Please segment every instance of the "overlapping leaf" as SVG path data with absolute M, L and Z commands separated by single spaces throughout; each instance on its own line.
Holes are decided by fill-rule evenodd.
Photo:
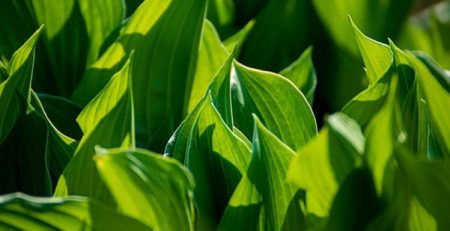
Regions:
M 134 218 L 157 230 L 195 230 L 195 212 L 192 192 L 194 188 L 194 181 L 188 170 L 174 160 L 152 153 L 141 150 L 134 150 L 120 149 L 106 150 L 98 148 L 95 158 L 95 162 L 101 177 L 111 192 L 121 213 Z
M 296 154 L 292 150 L 273 134 L 255 117 L 255 126 L 253 142 L 252 158 L 246 173 L 240 182 L 227 207 L 220 223 L 219 230 L 227 230 L 231 229 L 246 230 L 264 229 L 273 230 L 287 230 L 300 229 L 304 224 L 304 216 L 299 203 L 300 195 L 297 187 L 287 182 L 286 178 L 288 165 L 291 160 Z M 236 223 L 243 224 L 236 227 Z
M 46 198 L 32 197 L 21 194 L 11 194 L 0 197 L 0 229 L 5 230 L 30 230 L 28 229 L 38 230 L 102 230 L 106 229 L 111 230 L 121 230 L 125 229 L 142 230 L 149 230 L 151 229 L 137 220 L 122 215 L 93 201 L 83 197 L 51 198 Z
M 77 119 L 84 134 L 75 152 L 74 156 L 65 169 L 58 183 L 55 194 L 58 196 L 75 195 L 83 195 L 87 196 L 111 203 L 110 195 L 105 186 L 101 181 L 94 163 L 92 157 L 95 153 L 94 148 L 97 144 L 109 148 L 118 147 L 122 146 L 127 147 L 135 147 L 134 133 L 133 102 L 131 84 L 131 56 L 121 70 L 116 73 L 111 80 L 105 87 L 83 110 Z
M 161 1 L 144 1 L 135 12 L 121 31 L 118 38 L 93 65 L 89 67 L 80 85 L 72 97 L 81 104 L 85 104 L 106 84 L 113 74 L 123 63 L 128 53 L 133 49 L 137 50 L 132 64 L 135 75 L 133 79 L 136 110 L 136 123 L 142 129 L 137 130 L 139 140 L 146 146 L 150 146 L 154 150 L 162 150 L 164 144 L 182 120 L 185 100 L 190 94 L 200 38 L 206 6 L 206 1 L 202 0 L 177 1 L 165 0 Z
M 339 113 L 329 117 L 327 124 L 315 138 L 303 148 L 298 151 L 298 155 L 294 157 L 290 164 L 288 178 L 300 188 L 306 191 L 306 206 L 307 212 L 319 217 L 327 217 L 331 207 L 334 198 L 338 190 L 352 170 L 359 165 L 364 151 L 365 139 L 357 123 L 344 114 Z

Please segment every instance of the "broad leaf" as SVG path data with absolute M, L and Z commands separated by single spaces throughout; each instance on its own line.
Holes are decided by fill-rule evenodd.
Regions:
M 288 180 L 290 180 L 300 188 L 306 191 L 306 211 L 320 217 L 328 217 L 333 200 L 340 187 L 346 178 L 354 168 L 358 166 L 361 161 L 361 156 L 364 151 L 364 147 L 365 139 L 357 123 L 344 114 L 339 113 L 328 117 L 327 124 L 316 137 L 303 148 L 298 151 L 298 155 L 294 157 L 290 164 L 288 176 Z
M 280 74 L 286 77 L 294 83 L 300 91 L 304 94 L 308 101 L 311 106 L 313 103 L 314 96 L 317 83 L 317 78 L 315 69 L 313 65 L 312 58 L 312 46 L 311 48 L 306 49 L 298 59 L 289 66 L 282 70 Z
M 114 211 L 87 198 L 81 197 L 53 198 L 47 198 L 33 197 L 18 193 L 2 196 L 0 198 L 0 229 L 5 230 L 106 230 L 121 230 L 125 229 L 140 230 L 150 230 L 150 227 L 146 226 L 137 220 L 121 215 Z
M 195 214 L 192 192 L 194 188 L 194 182 L 192 177 L 188 170 L 174 160 L 156 154 L 141 150 L 114 149 L 110 150 L 98 149 L 95 158 L 96 165 L 103 180 L 111 192 L 118 206 L 118 210 L 123 214 L 127 215 L 141 221 L 156 230 L 194 230 Z
M 99 145 L 109 148 L 122 146 L 127 147 L 135 147 L 134 132 L 133 104 L 131 85 L 131 56 L 121 70 L 115 74 L 111 80 L 105 87 L 83 110 L 77 119 L 84 134 L 75 152 L 74 156 L 65 169 L 58 183 L 56 190 L 55 195 L 59 196 L 74 195 L 85 195 L 111 204 L 110 195 L 105 186 L 101 181 L 94 163 L 92 157 L 95 153 L 94 146 Z
M 203 27 L 203 31 L 202 36 L 200 42 L 199 51 L 196 69 L 192 84 L 192 89 L 196 89 L 190 92 L 190 96 L 185 99 L 189 101 L 184 105 L 188 107 L 187 108 L 187 112 L 191 112 L 195 107 L 207 93 L 208 87 L 218 71 L 224 63 L 228 56 L 228 52 L 222 44 L 218 35 L 213 26 L 209 21 L 205 20 Z
M 8 134 L 16 122 L 20 114 L 24 114 L 26 109 L 26 103 L 23 102 L 30 98 L 30 89 L 32 78 L 34 59 L 34 50 L 39 36 L 43 29 L 43 27 L 41 27 L 14 53 L 7 68 L 8 79 L 0 84 L 0 145 L 5 140 Z
M 287 182 L 286 178 L 287 174 L 287 169 L 291 160 L 296 154 L 286 145 L 273 134 L 255 117 L 255 127 L 253 141 L 252 157 L 246 174 L 242 179 L 228 205 L 220 224 L 219 229 L 224 230 L 236 229 L 241 230 L 254 230 L 260 228 L 271 230 L 290 230 L 297 229 L 303 226 L 303 214 L 300 207 L 297 187 Z M 236 224 L 244 224 L 241 226 L 236 226 Z
M 232 100 L 234 125 L 249 138 L 253 132 L 253 122 L 252 113 L 256 114 L 267 128 L 295 151 L 301 147 L 317 133 L 317 129 L 315 119 L 310 106 L 302 93 L 287 79 L 277 74 L 262 71 L 246 67 L 236 62 L 231 77 Z
M 100 90 L 123 63 L 132 49 L 136 50 L 135 57 L 132 65 L 135 78 L 133 78 L 133 87 L 136 110 L 136 120 L 138 137 L 141 142 L 152 149 L 162 151 L 163 147 L 172 133 L 185 116 L 183 112 L 185 100 L 190 94 L 200 38 L 206 6 L 206 0 L 196 0 L 182 1 L 164 0 L 162 1 L 144 1 L 131 17 L 117 39 L 105 52 L 102 56 L 89 67 L 73 97 L 75 101 L 83 105 L 87 103 Z

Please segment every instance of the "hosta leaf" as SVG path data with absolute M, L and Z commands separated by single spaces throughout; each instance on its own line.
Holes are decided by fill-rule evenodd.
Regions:
M 148 230 L 151 228 L 146 226 L 137 220 L 121 215 L 114 211 L 84 197 L 52 198 L 47 198 L 33 197 L 18 193 L 2 196 L 0 198 L 0 229 L 5 230 L 100 230 L 121 230 L 125 229 L 140 230 Z
M 196 69 L 192 84 L 193 91 L 190 92 L 190 97 L 185 99 L 190 101 L 184 106 L 188 106 L 187 111 L 191 112 L 195 107 L 207 93 L 208 88 L 215 75 L 224 63 L 228 56 L 228 52 L 222 44 L 218 35 L 213 26 L 209 21 L 205 20 L 203 27 L 203 31 L 202 36 L 200 42 L 199 51 Z
M 312 105 L 315 91 L 317 83 L 317 78 L 315 69 L 313 65 L 312 58 L 312 46 L 311 48 L 306 49 L 298 59 L 289 66 L 282 70 L 280 74 L 286 77 L 294 83 L 300 91 L 304 94 L 308 101 L 310 105 Z
M 395 161 L 393 179 L 390 183 L 390 185 L 394 192 L 387 202 L 383 212 L 375 219 L 371 223 L 368 230 L 377 230 L 381 229 L 398 230 L 444 230 L 449 228 L 450 224 L 446 218 L 449 202 L 445 199 L 450 189 L 448 182 L 449 170 L 449 161 L 437 161 L 419 160 L 413 156 L 421 156 L 410 152 L 404 147 L 397 145 L 393 151 L 396 157 L 391 161 Z
M 350 18 L 351 25 L 352 25 L 358 47 L 364 62 L 366 66 L 366 70 L 369 82 L 369 85 L 374 85 L 377 81 L 383 77 L 388 70 L 392 64 L 393 60 L 392 53 L 388 45 L 383 44 L 371 39 L 363 34 L 356 26 Z
M 111 191 L 118 206 L 118 210 L 123 214 L 127 215 L 141 221 L 151 227 L 157 230 L 194 230 L 194 207 L 192 195 L 192 191 L 194 187 L 194 182 L 191 175 L 187 169 L 174 160 L 156 154 L 141 150 L 136 150 L 116 149 L 110 150 L 98 149 L 98 153 L 95 157 L 96 165 L 103 180 Z
M 300 91 L 288 80 L 280 75 L 249 68 L 235 62 L 235 68 L 231 74 L 231 80 L 233 116 L 235 126 L 244 133 L 247 137 L 251 137 L 253 130 L 253 122 L 252 113 L 256 114 L 267 128 L 291 148 L 297 150 L 302 146 L 317 133 L 317 129 L 315 119 L 311 109 L 306 99 Z
M 165 0 L 161 1 L 144 1 L 131 17 L 118 38 L 93 65 L 89 67 L 80 84 L 73 96 L 76 102 L 84 105 L 106 84 L 116 70 L 121 66 L 131 49 L 136 49 L 135 57 L 132 64 L 135 78 L 133 78 L 137 126 L 143 129 L 137 130 L 141 141 L 155 150 L 162 150 L 169 137 L 184 117 L 183 113 L 185 100 L 190 94 L 201 31 L 207 1 L 201 0 L 178 1 Z
M 232 131 L 221 118 L 219 113 L 213 104 L 211 96 L 208 96 L 202 103 L 196 124 L 192 131 L 184 163 L 191 171 L 197 184 L 194 194 L 199 210 L 199 218 L 200 226 L 205 229 L 214 227 L 217 223 L 229 199 L 233 193 L 242 176 L 245 172 L 250 156 L 250 149 Z
M 287 182 L 286 178 L 288 165 L 291 160 L 296 154 L 269 131 L 255 116 L 255 127 L 253 141 L 253 154 L 246 175 L 243 177 L 231 199 L 225 212 L 219 227 L 220 230 L 228 230 L 232 229 L 245 230 L 249 229 L 253 230 L 258 227 L 270 230 L 288 230 L 299 229 L 302 225 L 302 218 L 303 216 L 298 199 L 297 187 Z M 242 222 L 246 224 L 242 226 L 236 226 Z
M 356 26 L 351 19 L 350 20 L 361 55 L 366 66 L 366 73 L 369 81 L 369 85 L 367 89 L 363 91 L 355 97 L 343 107 L 342 111 L 358 122 L 361 127 L 365 127 L 375 113 L 376 114 L 383 104 L 385 100 L 389 87 L 389 82 L 394 71 L 392 67 L 393 57 L 391 50 L 388 46 L 371 39 L 364 35 Z
M 14 53 L 7 68 L 8 79 L 0 84 L 0 145 L 5 140 L 8 134 L 16 122 L 20 114 L 24 114 L 26 109 L 26 101 L 29 97 L 30 93 L 30 87 L 32 79 L 34 60 L 34 50 L 39 36 L 43 29 L 43 27 L 41 27 Z
M 375 114 L 367 127 L 366 132 L 367 141 L 365 146 L 367 162 L 368 166 L 372 173 L 377 194 L 380 195 L 386 190 L 383 185 L 385 178 L 389 177 L 386 172 L 390 161 L 392 158 L 394 145 L 398 138 L 399 134 L 395 106 L 395 100 L 398 77 L 395 74 L 391 81 L 389 90 L 388 97 L 379 112 Z
M 333 200 L 341 185 L 349 174 L 361 161 L 361 156 L 364 151 L 364 146 L 365 140 L 358 124 L 343 113 L 339 113 L 329 117 L 327 126 L 323 128 L 317 137 L 316 137 L 303 148 L 298 151 L 298 155 L 294 157 L 290 164 L 288 175 L 288 179 L 302 189 L 306 191 L 306 211 L 320 217 L 327 217 L 331 207 Z
M 450 92 L 443 87 L 437 79 L 423 63 L 414 57 L 413 61 L 414 69 L 416 70 L 420 91 L 427 104 L 427 114 L 430 118 L 430 126 L 437 140 L 438 145 L 443 153 L 442 156 L 448 159 L 450 156 L 450 137 L 446 135 L 450 128 L 450 122 L 447 118 L 449 114 L 447 110 L 450 106 Z
M 117 72 L 105 87 L 82 111 L 77 120 L 84 133 L 72 159 L 64 171 L 58 183 L 56 190 L 55 195 L 59 196 L 72 195 L 85 195 L 106 202 L 111 203 L 110 195 L 105 186 L 101 181 L 94 163 L 92 157 L 95 153 L 94 148 L 97 144 L 108 148 L 124 146 L 125 147 L 134 147 L 134 134 L 133 103 L 131 85 L 131 56 L 121 70 Z
M 46 28 L 39 46 L 41 52 L 37 53 L 35 74 L 36 80 L 33 84 L 37 90 L 57 95 L 69 96 L 78 83 L 86 66 L 96 59 L 104 39 L 122 20 L 124 11 L 122 2 L 113 0 L 102 1 L 84 0 L 69 0 L 65 1 L 51 0 L 18 0 L 18 1 L 2 3 L 0 15 L 8 16 L 9 22 L 14 22 L 13 26 L 5 22 L 0 28 L 0 33 L 8 39 L 0 39 L 0 49 L 3 55 L 10 56 L 10 50 L 18 47 L 16 41 L 24 42 L 26 33 L 31 33 L 37 25 L 45 24 Z

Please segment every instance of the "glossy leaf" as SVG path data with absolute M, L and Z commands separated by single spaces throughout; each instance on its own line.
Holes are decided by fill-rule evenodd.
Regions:
M 314 97 L 316 87 L 317 83 L 317 78 L 315 69 L 313 65 L 312 58 L 312 46 L 311 48 L 306 49 L 298 59 L 289 66 L 282 70 L 280 74 L 286 77 L 294 83 L 300 91 L 304 94 L 308 101 L 310 105 L 312 105 Z
M 188 102 L 186 105 L 188 107 L 186 111 L 191 112 L 195 107 L 207 93 L 207 90 L 214 77 L 218 71 L 222 66 L 229 55 L 227 51 L 221 42 L 219 36 L 210 22 L 205 20 L 203 27 L 203 31 L 202 36 L 200 42 L 199 51 L 196 69 L 192 84 L 193 91 L 190 92 L 190 96 L 187 98 Z
M 251 137 L 253 130 L 253 122 L 252 113 L 256 114 L 267 128 L 285 143 L 294 150 L 297 150 L 313 137 L 317 132 L 316 122 L 310 106 L 302 93 L 287 79 L 277 74 L 258 70 L 246 67 L 236 62 L 235 68 L 231 74 L 232 104 L 233 108 L 233 117 L 235 126 L 244 133 L 247 137 Z
M 0 115 L 0 145 L 4 141 L 20 115 L 25 113 L 26 107 L 26 103 L 23 102 L 30 98 L 30 89 L 32 78 L 34 59 L 34 50 L 39 36 L 43 29 L 42 27 L 34 33 L 13 55 L 7 69 L 8 79 L 0 84 L 0 104 L 1 108 Z
M 306 191 L 306 208 L 307 212 L 319 217 L 328 217 L 334 197 L 351 171 L 361 163 L 361 158 L 364 151 L 365 139 L 357 123 L 344 114 L 340 113 L 329 116 L 327 126 L 323 128 L 317 137 L 316 137 L 304 147 L 298 151 L 298 155 L 294 157 L 290 164 L 288 175 L 288 179 L 300 188 Z
M 26 229 L 41 230 L 95 230 L 99 229 L 118 230 L 128 229 L 139 230 L 149 230 L 151 229 L 137 220 L 121 215 L 114 211 L 87 198 L 81 197 L 51 198 L 33 197 L 18 193 L 16 194 L 5 195 L 0 197 L 0 229 L 7 230 L 22 230 Z
M 65 169 L 58 183 L 56 190 L 55 195 L 59 196 L 74 195 L 85 195 L 108 203 L 112 203 L 111 196 L 100 179 L 92 157 L 95 153 L 94 146 L 101 145 L 108 148 L 117 147 L 135 147 L 134 132 L 133 105 L 131 82 L 131 57 L 125 64 L 121 70 L 115 74 L 111 80 L 105 87 L 83 110 L 77 119 L 84 134 L 75 152 L 74 156 Z
M 136 123 L 138 128 L 143 128 L 137 130 L 139 140 L 154 150 L 162 150 L 165 143 L 184 117 L 185 100 L 190 94 L 197 57 L 201 31 L 207 1 L 201 0 L 180 1 L 165 0 L 161 1 L 144 1 L 131 17 L 115 42 L 106 50 L 104 54 L 87 69 L 82 81 L 73 96 L 74 100 L 84 106 L 108 81 L 114 72 L 121 66 L 132 49 L 136 50 L 135 57 L 132 65 L 135 78 L 133 78 L 134 94 L 136 109 Z
M 296 154 L 286 145 L 273 134 L 255 117 L 255 127 L 253 141 L 252 157 L 246 175 L 243 177 L 231 199 L 225 212 L 219 227 L 220 230 L 238 229 L 241 230 L 256 229 L 257 227 L 272 230 L 290 230 L 301 227 L 303 214 L 298 201 L 297 187 L 287 182 L 286 178 L 288 165 L 291 160 Z M 240 223 L 245 225 L 237 227 L 233 224 Z
M 96 165 L 103 180 L 111 192 L 118 206 L 118 210 L 122 213 L 138 220 L 157 230 L 194 230 L 194 224 L 195 213 L 192 192 L 194 188 L 194 181 L 190 173 L 181 165 L 175 161 L 147 151 L 139 150 L 116 149 L 108 150 L 98 148 L 95 158 Z

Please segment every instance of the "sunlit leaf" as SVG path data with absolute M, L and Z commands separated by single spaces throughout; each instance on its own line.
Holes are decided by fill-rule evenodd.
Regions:
M 95 157 L 95 162 L 101 177 L 110 190 L 118 206 L 118 212 L 134 218 L 157 230 L 194 230 L 195 215 L 192 194 L 194 183 L 192 176 L 182 165 L 171 159 L 165 158 L 160 155 L 141 150 L 114 149 L 110 150 L 101 149 L 99 148 Z
M 94 163 L 92 157 L 95 153 L 94 147 L 99 144 L 106 148 L 121 147 L 135 147 L 134 133 L 133 102 L 131 84 L 131 57 L 125 64 L 121 70 L 115 74 L 111 80 L 105 87 L 83 110 L 77 119 L 84 134 L 75 152 L 74 156 L 65 169 L 58 183 L 56 190 L 55 195 L 59 196 L 74 195 L 82 195 L 89 196 L 108 203 L 112 203 L 111 195 L 101 181 Z
M 119 214 L 117 212 L 87 198 L 81 197 L 51 198 L 33 197 L 18 193 L 16 194 L 5 195 L 0 197 L 0 229 L 5 230 L 99 230 L 121 230 L 125 229 L 142 230 L 151 230 L 150 227 L 146 226 L 139 221 Z

